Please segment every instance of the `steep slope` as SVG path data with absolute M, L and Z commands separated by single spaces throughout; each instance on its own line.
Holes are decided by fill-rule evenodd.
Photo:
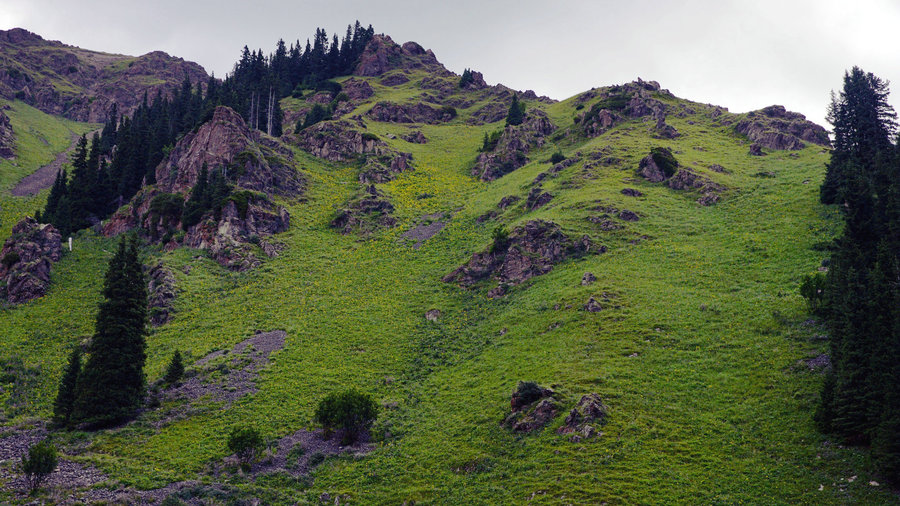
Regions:
M 129 113 L 141 103 L 144 93 L 154 96 L 160 90 L 168 91 L 187 77 L 193 83 L 207 79 L 207 73 L 197 64 L 157 51 L 137 57 L 96 52 L 66 45 L 57 41 L 48 41 L 20 27 L 5 31 L 0 30 L 0 97 L 10 100 L 15 99 L 21 100 L 47 113 L 63 116 L 77 121 L 94 122 L 105 121 L 112 105 L 117 104 L 120 113 Z
M 749 154 L 750 139 L 734 131 L 744 116 L 676 97 L 651 82 L 602 87 L 557 103 L 521 95 L 528 115 L 547 118 L 540 141 L 511 142 L 519 128 L 503 126 L 513 93 L 501 87 L 458 88 L 459 77 L 430 69 L 426 54 L 407 48 L 414 61 L 404 64 L 404 47 L 383 74 L 339 79 L 373 91 L 348 98 L 339 117 L 315 126 L 308 134 L 285 129 L 295 168 L 305 181 L 304 200 L 273 196 L 292 215 L 289 229 L 275 236 L 285 249 L 253 270 L 232 273 L 194 248 L 147 249 L 170 270 L 178 290 L 173 320 L 155 329 L 148 340 L 148 379 L 159 379 L 172 352 L 178 348 L 204 387 L 194 400 L 163 398 L 161 407 L 142 414 L 137 422 L 109 432 L 57 436 L 63 451 L 98 474 L 78 492 L 84 499 L 115 500 L 103 479 L 130 489 L 118 497 L 232 498 L 278 504 L 310 502 L 485 504 L 718 503 L 898 503 L 867 470 L 863 453 L 831 444 L 815 432 L 811 417 L 822 376 L 805 361 L 826 349 L 797 292 L 798 272 L 817 269 L 825 253 L 817 246 L 835 236 L 837 220 L 816 198 L 828 150 L 809 141 L 797 151 L 760 148 L 767 156 Z M 76 250 L 62 258 L 47 296 L 14 310 L 0 310 L 0 356 L 20 355 L 22 372 L 1 398 L 11 425 L 46 416 L 66 354 L 90 329 L 102 268 L 112 241 L 83 231 Z M 371 452 L 328 457 L 305 478 L 266 463 L 245 474 L 232 473 L 224 440 L 234 426 L 253 425 L 283 448 L 310 423 L 316 403 L 329 392 L 348 386 L 373 394 L 382 406 Z M 512 393 L 520 379 L 551 387 L 559 408 L 544 428 L 524 435 L 500 424 L 510 413 Z M 343 234 L 331 223 L 365 192 L 391 205 L 392 225 Z M 471 172 L 495 132 L 500 149 L 529 147 L 523 164 L 484 180 Z M 567 430 L 566 416 L 584 398 L 601 400 L 608 413 L 599 435 L 577 440 Z M 184 192 L 193 182 L 168 172 L 197 167 L 200 144 L 185 144 L 156 177 L 172 191 Z M 360 180 L 370 161 L 409 152 L 413 166 L 380 181 Z M 487 282 L 459 283 L 452 274 L 478 256 L 494 269 Z M 414 111 L 421 103 L 431 108 L 453 107 L 457 114 L 444 120 L 382 113 L 378 110 Z M 221 361 L 251 341 L 258 344 L 266 364 Z M 311 109 L 311 98 L 283 100 L 284 111 Z M 560 255 L 586 236 L 592 245 L 588 254 Z M 697 203 L 713 183 L 720 189 L 717 202 Z M 660 177 L 643 177 L 649 155 Z M 336 147 L 346 147 L 346 158 L 329 157 Z

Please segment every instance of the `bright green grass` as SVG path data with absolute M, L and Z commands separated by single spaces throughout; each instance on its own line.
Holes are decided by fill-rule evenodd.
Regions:
M 684 135 L 670 142 L 648 138 L 649 123 L 629 122 L 596 139 L 550 143 L 529 155 L 534 162 L 490 184 L 475 181 L 467 175 L 483 135 L 501 124 L 469 127 L 460 118 L 448 125 L 419 126 L 430 141 L 424 146 L 389 139 L 391 146 L 414 153 L 417 169 L 382 187 L 397 208 L 398 226 L 366 240 L 338 235 L 327 226 L 336 209 L 358 190 L 356 169 L 329 165 L 297 152 L 310 184 L 305 203 L 286 202 L 292 214 L 292 229 L 276 238 L 288 245 L 281 256 L 246 274 L 227 273 L 207 258 L 187 249 L 160 255 L 178 277 L 177 318 L 149 336 L 147 379 L 156 380 L 176 347 L 195 360 L 216 349 L 228 349 L 258 330 L 285 329 L 288 341 L 260 377 L 258 392 L 227 409 L 209 404 L 196 415 L 157 430 L 146 420 L 92 436 L 94 445 L 80 459 L 94 463 L 122 483 L 151 488 L 176 480 L 192 479 L 225 456 L 227 432 L 235 424 L 252 424 L 272 438 L 309 426 L 316 402 L 332 390 L 354 386 L 400 407 L 382 412 L 376 425 L 378 448 L 365 458 L 331 458 L 317 470 L 311 490 L 295 483 L 236 480 L 238 487 L 276 502 L 316 501 L 320 493 L 348 494 L 358 503 L 519 504 L 533 498 L 539 504 L 712 504 L 794 504 L 897 503 L 882 487 L 872 487 L 864 453 L 825 446 L 810 422 L 822 377 L 796 364 L 826 347 L 809 339 L 817 331 L 799 325 L 807 317 L 796 287 L 802 275 L 816 268 L 823 256 L 810 246 L 834 236 L 837 220 L 816 201 L 827 156 L 812 146 L 791 159 L 784 151 L 755 159 L 726 128 L 712 125 L 700 104 L 690 104 L 699 114 L 667 120 Z M 547 275 L 530 280 L 500 300 L 487 300 L 485 290 L 465 291 L 439 279 L 489 243 L 494 224 L 474 221 L 509 193 L 525 197 L 535 176 L 550 167 L 545 161 L 559 146 L 568 157 L 610 145 L 622 168 L 597 168 L 585 175 L 579 163 L 543 183 L 555 199 L 539 211 L 509 210 L 498 219 L 510 227 L 534 218 L 553 219 L 574 235 L 588 234 L 611 249 L 607 253 L 558 265 Z M 103 263 L 113 242 L 85 236 L 54 272 L 54 287 L 44 299 L 0 314 L 4 336 L 0 352 L 21 352 L 43 368 L 30 416 L 47 416 L 66 351 L 90 331 Z M 554 433 L 564 416 L 538 434 L 515 436 L 500 426 L 517 380 L 535 380 L 562 392 L 571 406 L 583 393 L 599 392 L 612 411 L 600 439 L 576 443 Z M 707 208 L 694 203 L 697 197 L 641 181 L 633 174 L 639 159 L 655 145 L 671 146 L 680 162 L 731 188 L 721 203 Z M 419 216 L 439 211 L 456 213 L 447 228 L 416 250 L 398 238 Z M 586 220 L 598 202 L 639 212 L 642 219 L 619 232 L 605 233 Z M 542 107 L 560 127 L 569 127 L 575 107 L 570 101 Z M 379 100 L 405 101 L 415 96 L 414 82 L 395 88 L 376 87 Z M 590 295 L 613 294 L 609 308 L 594 314 L 579 310 Z M 408 126 L 368 123 L 368 129 L 381 137 L 406 133 Z M 444 311 L 439 323 L 426 322 L 423 314 L 434 307 Z M 635 200 L 619 193 L 627 185 L 646 194 Z M 579 285 L 585 270 L 599 278 L 592 287 Z M 715 162 L 732 173 L 718 175 L 704 168 Z M 774 179 L 752 177 L 758 171 L 775 171 Z M 858 474 L 843 490 L 833 484 Z
M 72 135 L 85 133 L 93 129 L 92 125 L 70 121 L 48 115 L 20 101 L 8 102 L 0 100 L 0 106 L 8 105 L 12 108 L 3 112 L 9 117 L 16 137 L 16 158 L 10 160 L 0 159 L 0 239 L 8 237 L 12 226 L 26 215 L 33 215 L 36 210 L 41 208 L 46 198 L 46 192 L 42 192 L 33 197 L 12 197 L 8 191 L 25 176 L 53 160 L 59 152 L 66 150 L 70 144 Z

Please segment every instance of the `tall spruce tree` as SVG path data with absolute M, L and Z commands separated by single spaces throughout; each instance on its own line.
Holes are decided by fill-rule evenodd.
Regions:
M 127 241 L 124 237 L 120 242 L 116 253 L 111 260 L 106 274 L 103 291 L 105 300 L 101 303 L 96 322 L 96 329 L 88 351 L 89 355 L 79 379 L 72 419 L 74 423 L 97 427 L 106 426 L 129 419 L 140 406 L 144 395 L 145 379 L 143 368 L 146 356 L 147 290 L 141 263 L 138 256 L 137 240 Z

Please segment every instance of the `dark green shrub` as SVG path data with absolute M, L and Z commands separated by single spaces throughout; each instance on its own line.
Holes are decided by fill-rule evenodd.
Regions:
M 441 108 L 440 112 L 442 117 L 446 116 L 451 120 L 456 118 L 458 113 L 456 109 L 452 106 L 446 105 Z
M 299 131 L 307 128 L 319 122 L 331 119 L 332 112 L 330 107 L 325 107 L 319 104 L 315 104 L 313 108 L 306 114 L 302 123 L 298 122 L 296 130 Z
M 320 92 L 324 91 L 332 94 L 332 96 L 336 96 L 338 94 L 342 92 L 342 86 L 338 83 L 334 81 L 327 80 L 323 80 L 318 82 L 315 86 L 315 91 Z
M 1 262 L 6 269 L 10 269 L 13 265 L 20 261 L 20 256 L 18 252 L 14 251 L 9 251 L 3 258 Z
M 351 444 L 367 433 L 377 416 L 378 406 L 370 395 L 361 393 L 354 389 L 331 393 L 320 402 L 315 411 L 314 420 L 322 425 L 325 430 L 326 436 L 337 430 L 342 431 L 342 444 Z
M 543 395 L 543 391 L 537 383 L 530 381 L 519 381 L 513 396 L 514 398 L 518 399 L 520 405 L 524 406 L 532 403 L 540 399 Z
M 22 456 L 21 467 L 32 495 L 55 469 L 57 465 L 58 461 L 56 448 L 46 440 L 38 443 L 30 447 L 27 454 Z
M 567 158 L 560 152 L 562 151 L 557 151 L 551 156 L 550 161 L 551 163 L 556 164 L 561 162 L 565 160 Z
M 480 150 L 482 152 L 489 152 L 494 150 L 499 142 L 502 132 L 498 130 L 489 134 L 485 133 L 482 146 Z
M 815 314 L 821 309 L 824 298 L 826 283 L 826 277 L 821 273 L 818 272 L 813 274 L 805 276 L 799 287 L 800 293 L 807 301 L 810 312 Z
M 321 464 L 327 458 L 324 454 L 320 452 L 316 452 L 311 455 L 309 461 L 309 467 L 312 468 L 317 466 Z
M 227 445 L 229 450 L 237 456 L 241 464 L 242 469 L 249 470 L 252 463 L 258 459 L 264 446 L 263 438 L 255 428 L 247 427 L 237 427 L 232 430 L 229 436 Z
M 154 197 L 151 201 L 149 208 L 150 213 L 161 218 L 170 218 L 178 221 L 181 217 L 184 205 L 184 197 L 178 194 L 162 193 Z
M 362 135 L 362 139 L 366 141 L 376 141 L 380 140 L 378 136 L 375 134 L 368 132 L 364 132 Z
M 339 92 L 334 99 L 334 102 L 337 103 L 349 101 L 349 96 L 344 92 Z
M 670 150 L 663 147 L 656 147 L 651 149 L 651 155 L 653 160 L 656 164 L 663 172 L 666 178 L 672 177 L 676 173 L 679 164 Z
M 184 367 L 181 354 L 179 350 L 176 350 L 173 355 L 171 360 L 167 367 L 164 377 L 164 382 L 170 385 L 174 385 L 184 376 Z
M 473 77 L 472 72 L 469 68 L 466 68 L 461 76 L 458 86 L 460 88 L 465 88 L 466 86 L 474 81 Z
M 490 250 L 491 253 L 502 252 L 508 248 L 509 242 L 509 233 L 506 228 L 499 224 L 492 232 L 492 242 Z

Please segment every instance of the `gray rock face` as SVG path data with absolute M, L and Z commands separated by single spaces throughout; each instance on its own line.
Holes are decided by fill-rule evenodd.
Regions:
M 49 114 L 60 115 L 78 121 L 101 122 L 106 120 L 112 105 L 116 104 L 120 114 L 131 114 L 141 103 L 145 93 L 152 98 L 159 91 L 167 93 L 187 76 L 191 83 L 205 82 L 208 76 L 200 65 L 157 51 L 137 57 L 94 52 L 69 46 L 57 41 L 45 40 L 38 35 L 19 28 L 6 31 L 0 30 L 0 51 L 18 64 L 0 71 L 0 97 L 12 100 L 17 98 Z
M 32 218 L 26 217 L 14 226 L 10 238 L 6 240 L 0 253 L 0 293 L 9 303 L 19 304 L 44 296 L 50 283 L 50 273 L 52 264 L 60 260 L 62 253 L 60 233 L 51 225 L 38 223 Z

